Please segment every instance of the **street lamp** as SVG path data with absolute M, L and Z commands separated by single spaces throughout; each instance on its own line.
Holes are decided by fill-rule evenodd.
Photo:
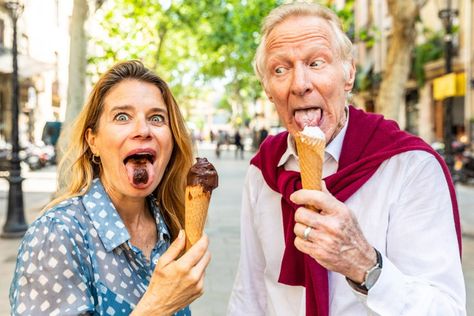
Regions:
M 444 41 L 445 45 L 445 70 L 446 74 L 452 73 L 453 45 L 453 31 L 452 33 L 453 19 L 458 15 L 458 10 L 453 7 L 453 0 L 438 0 L 439 16 L 443 24 L 445 31 Z M 452 145 L 453 139 L 452 127 L 453 115 L 453 96 L 445 97 L 444 104 L 444 134 L 445 156 L 445 160 L 452 177 L 454 173 L 454 161 Z
M 22 181 L 19 151 L 20 151 L 18 126 L 19 110 L 19 91 L 18 64 L 17 60 L 18 56 L 17 43 L 17 21 L 23 10 L 23 5 L 17 1 L 6 1 L 4 5 L 8 12 L 11 18 L 13 27 L 12 60 L 13 71 L 12 72 L 12 94 L 11 103 L 12 121 L 11 140 L 12 148 L 9 175 L 8 177 L 9 187 L 7 217 L 1 236 L 5 238 L 17 238 L 23 236 L 27 229 L 27 225 L 25 221 L 23 202 Z

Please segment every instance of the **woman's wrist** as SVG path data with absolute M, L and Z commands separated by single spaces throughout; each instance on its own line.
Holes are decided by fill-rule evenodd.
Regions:
M 146 301 L 146 293 L 138 303 L 136 307 L 130 315 L 131 316 L 150 316 L 154 315 L 159 316 L 163 316 L 172 315 L 172 313 L 167 313 L 160 308 L 161 307 L 156 305 L 156 304 L 152 305 L 147 302 Z

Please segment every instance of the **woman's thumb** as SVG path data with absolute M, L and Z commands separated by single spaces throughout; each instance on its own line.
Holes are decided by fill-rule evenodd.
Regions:
M 183 250 L 185 246 L 185 231 L 181 229 L 177 237 L 171 244 L 169 248 L 163 254 L 159 259 L 160 265 L 165 266 L 171 262 L 172 261 L 177 259 Z

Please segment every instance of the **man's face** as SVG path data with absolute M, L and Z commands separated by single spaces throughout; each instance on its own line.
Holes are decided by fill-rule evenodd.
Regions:
M 335 36 L 328 22 L 320 18 L 312 16 L 303 16 L 299 17 L 291 17 L 276 26 L 268 35 L 265 48 L 266 52 L 264 75 L 264 86 L 266 94 L 275 105 L 280 118 L 290 133 L 294 134 L 302 129 L 307 125 L 320 127 L 324 133 L 328 142 L 332 140 L 340 129 L 340 125 L 344 120 L 344 112 L 346 93 L 352 89 L 355 72 L 354 64 L 346 62 L 348 71 L 345 79 L 343 64 L 335 45 Z

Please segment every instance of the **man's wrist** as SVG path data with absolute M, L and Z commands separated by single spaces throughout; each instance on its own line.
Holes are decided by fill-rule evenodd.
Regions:
M 374 285 L 378 279 L 381 273 L 382 265 L 383 267 L 382 257 L 380 253 L 377 249 L 373 248 L 375 252 L 376 258 L 376 263 L 366 270 L 364 277 L 362 282 L 356 282 L 346 277 L 346 279 L 350 286 L 355 290 L 362 293 L 367 294 L 368 292 Z

